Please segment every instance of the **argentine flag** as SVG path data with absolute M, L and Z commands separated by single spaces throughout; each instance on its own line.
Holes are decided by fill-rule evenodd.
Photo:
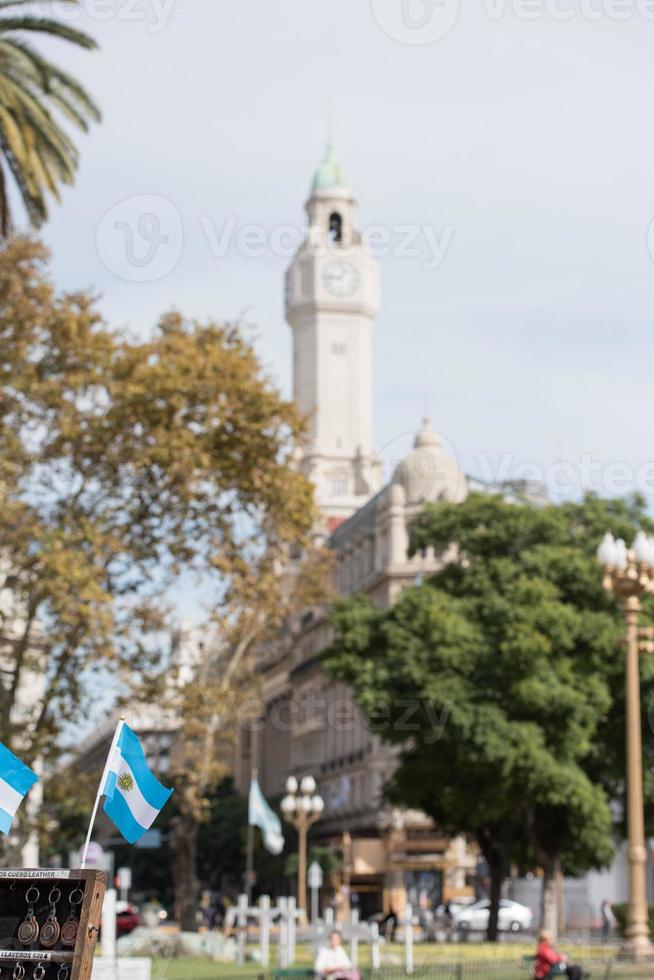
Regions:
M 26 765 L 22 762 L 8 749 L 0 742 L 0 831 L 5 835 L 9 833 L 17 810 L 29 790 L 38 780 L 38 776 Z
M 150 828 L 173 792 L 162 785 L 150 771 L 139 739 L 129 726 L 122 722 L 108 761 L 105 780 L 101 791 L 107 797 L 103 809 L 126 840 L 133 844 Z
M 280 819 L 267 803 L 260 788 L 257 778 L 253 776 L 251 783 L 249 795 L 249 814 L 248 821 L 250 825 L 258 826 L 262 832 L 263 842 L 267 850 L 273 854 L 278 855 L 283 851 L 284 841 Z

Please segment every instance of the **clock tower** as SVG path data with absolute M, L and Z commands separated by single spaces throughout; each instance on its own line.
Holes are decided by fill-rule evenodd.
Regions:
M 379 306 L 379 276 L 377 264 L 369 254 L 356 227 L 356 201 L 330 144 L 315 176 L 307 205 L 308 227 L 306 236 L 286 274 L 286 318 L 293 332 L 293 395 L 300 412 L 308 418 L 308 435 L 301 467 L 315 485 L 317 502 L 327 533 L 361 507 L 381 486 L 381 465 L 372 449 L 372 405 L 371 372 L 373 320 Z

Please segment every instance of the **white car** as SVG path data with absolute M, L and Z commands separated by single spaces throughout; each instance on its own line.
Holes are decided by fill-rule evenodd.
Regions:
M 518 932 L 531 927 L 533 916 L 532 909 L 508 899 L 501 899 L 499 907 L 498 929 L 502 931 Z M 486 898 L 454 912 L 453 921 L 454 927 L 461 932 L 468 931 L 485 931 L 488 926 L 490 903 Z

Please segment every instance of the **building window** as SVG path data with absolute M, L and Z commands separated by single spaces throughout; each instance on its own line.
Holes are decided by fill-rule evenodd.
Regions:
M 331 496 L 335 497 L 347 495 L 348 489 L 348 483 L 347 479 L 337 478 L 332 480 L 331 485 Z
M 330 215 L 329 224 L 329 236 L 331 240 L 338 243 L 342 242 L 342 217 L 338 212 L 334 212 Z
M 342 343 L 333 343 L 332 346 L 332 354 L 339 356 L 345 356 L 347 352 L 347 348 L 346 344 Z

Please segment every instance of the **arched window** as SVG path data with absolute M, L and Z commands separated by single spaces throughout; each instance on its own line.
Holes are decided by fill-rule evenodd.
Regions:
M 329 224 L 329 233 L 331 241 L 342 242 L 342 217 L 339 212 L 334 212 L 330 215 Z

